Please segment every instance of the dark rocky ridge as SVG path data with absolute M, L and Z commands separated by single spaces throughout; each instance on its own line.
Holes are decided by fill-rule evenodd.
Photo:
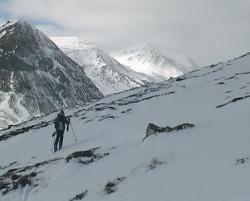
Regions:
M 90 79 L 86 75 L 81 67 L 67 56 L 46 36 L 42 32 L 31 26 L 26 21 L 19 21 L 15 22 L 8 22 L 0 28 L 0 103 L 7 99 L 9 107 L 16 116 L 11 115 L 6 112 L 5 115 L 11 123 L 16 123 L 17 119 L 22 119 L 23 108 L 20 110 L 20 105 L 25 108 L 26 112 L 32 117 L 38 115 L 51 112 L 61 108 L 83 104 L 89 101 L 103 97 L 103 96 Z M 0 124 L 1 129 L 1 121 Z

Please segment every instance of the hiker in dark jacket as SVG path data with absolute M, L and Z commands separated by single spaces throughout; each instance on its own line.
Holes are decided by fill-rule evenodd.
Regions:
M 59 151 L 62 148 L 64 132 L 65 131 L 65 127 L 67 124 L 67 131 L 68 131 L 70 120 L 68 117 L 65 117 L 63 109 L 57 116 L 54 123 L 55 123 L 56 135 L 56 139 L 54 145 L 54 151 L 55 153 L 58 149 L 58 142 L 59 144 Z

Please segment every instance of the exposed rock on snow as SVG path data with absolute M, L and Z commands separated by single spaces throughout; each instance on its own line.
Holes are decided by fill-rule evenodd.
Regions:
M 220 108 L 225 106 L 231 103 L 234 103 L 243 99 L 250 98 L 250 95 L 245 95 L 247 96 L 233 98 L 233 99 L 223 104 L 216 106 L 216 108 Z
M 167 163 L 167 162 L 160 160 L 156 158 L 152 158 L 154 159 L 150 159 L 152 160 L 150 161 L 148 166 L 149 170 L 152 170 L 156 168 L 157 166 L 162 165 Z
M 243 164 L 250 160 L 250 158 L 248 157 L 243 158 L 237 159 L 235 164 L 238 165 Z
M 0 141 L 4 140 L 8 140 L 7 139 L 18 135 L 23 134 L 31 130 L 32 129 L 37 129 L 49 126 L 50 125 L 53 123 L 53 120 L 52 120 L 48 122 L 41 122 L 34 125 L 29 125 L 31 126 L 24 127 L 13 129 L 10 131 L 5 132 L 5 133 L 0 136 Z M 6 130 L 8 130 L 7 128 Z
M 174 127 L 166 126 L 168 127 L 160 127 L 152 123 L 149 123 L 146 129 L 146 136 L 142 139 L 144 140 L 151 135 L 155 135 L 159 133 L 169 132 L 182 130 L 187 128 L 191 128 L 195 126 L 194 125 L 189 123 L 184 123 Z

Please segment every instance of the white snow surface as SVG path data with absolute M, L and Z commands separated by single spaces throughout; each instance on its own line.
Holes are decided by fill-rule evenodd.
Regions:
M 9 132 L 43 122 L 50 122 L 49 126 L 38 129 L 32 129 L 22 134 L 0 141 L 0 176 L 0 181 L 4 174 L 11 169 L 29 166 L 51 159 L 62 158 L 42 166 L 34 167 L 18 174 L 25 175 L 37 172 L 36 176 L 31 180 L 31 185 L 20 187 L 0 196 L 0 201 L 69 201 L 78 194 L 87 190 L 87 195 L 81 200 L 124 201 L 160 201 L 164 200 L 175 201 L 183 200 L 188 201 L 237 201 L 250 201 L 250 132 L 250 54 L 238 58 L 230 61 L 191 72 L 177 78 L 158 83 L 153 83 L 131 90 L 110 96 L 82 107 L 64 110 L 67 115 L 72 115 L 71 122 L 78 140 L 74 141 L 72 129 L 65 133 L 63 149 L 55 153 L 51 152 L 52 141 L 51 134 L 55 131 L 52 122 L 57 113 L 44 116 L 0 132 L 0 139 Z M 195 124 L 193 128 L 150 136 L 144 141 L 146 127 L 149 122 L 162 126 L 175 126 L 185 122 Z M 82 164 L 76 159 L 66 162 L 65 158 L 73 152 L 91 149 L 96 147 L 100 147 L 95 153 L 102 155 L 109 154 L 88 164 Z M 118 177 L 126 177 L 117 185 L 115 193 L 107 194 L 104 189 L 107 183 Z M 152 166 L 152 159 L 157 160 L 156 167 Z
M 169 52 L 166 55 L 151 45 L 146 43 L 142 43 L 144 44 L 139 44 L 129 47 L 110 53 L 112 56 L 122 64 L 128 66 L 132 69 L 138 72 L 143 73 L 151 77 L 156 81 L 162 81 L 167 79 L 171 77 L 176 77 L 181 75 L 187 72 L 189 72 L 198 68 L 196 64 L 190 59 L 180 54 L 173 53 Z

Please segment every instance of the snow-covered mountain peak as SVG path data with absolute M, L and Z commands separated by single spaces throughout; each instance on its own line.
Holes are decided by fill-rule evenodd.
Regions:
M 114 59 L 112 58 L 106 53 L 98 47 L 97 46 L 96 44 L 84 41 L 83 39 L 76 37 L 50 37 L 51 40 L 58 46 L 67 54 L 73 58 L 71 59 L 73 59 L 85 68 L 86 65 L 92 65 L 93 63 L 97 63 L 103 66 L 106 62 L 110 63 L 110 60 Z
M 20 20 L 21 19 L 17 20 L 11 20 L 5 21 L 7 22 L 0 27 L 0 31 L 1 31 L 9 27 L 14 28 L 18 26 L 21 27 L 27 27 L 32 28 L 30 27 L 35 28 L 31 26 L 33 25 L 28 24 L 25 20 Z
M 16 25 L 25 26 L 31 27 L 35 28 L 27 22 L 27 21 L 19 19 L 20 20 L 14 20 L 13 23 L 14 21 Z
M 96 48 L 96 44 L 84 41 L 84 40 L 78 37 L 50 37 L 52 41 L 56 43 L 56 44 L 62 48 L 66 49 L 77 50 L 84 50 L 92 48 Z
M 119 55 L 128 54 L 139 54 L 137 55 L 143 54 L 141 55 L 146 54 L 150 54 L 151 52 L 151 54 L 155 53 L 162 54 L 157 48 L 152 45 L 153 44 L 148 43 L 144 42 L 146 43 L 140 43 L 136 44 L 123 48 L 120 49 L 112 53 L 115 54 Z
M 137 87 L 145 83 L 145 81 L 151 79 L 147 75 L 137 72 L 121 64 L 107 53 L 101 49 L 94 43 L 88 43 L 79 38 L 75 37 L 51 37 L 52 40 L 71 58 L 82 66 L 84 70 L 87 75 L 96 85 L 104 95 L 120 92 L 132 88 Z
M 198 67 L 188 58 L 184 56 L 178 54 L 172 53 L 168 53 L 169 56 L 167 56 L 159 50 L 152 45 L 146 43 L 142 43 L 136 45 L 119 50 L 111 53 L 111 55 L 121 63 L 129 67 L 138 72 L 144 73 L 150 76 L 155 77 L 159 80 L 158 81 L 167 79 L 171 77 L 175 77 L 184 73 L 192 70 Z
M 15 20 L 9 20 L 1 26 L 0 27 L 0 31 L 4 29 L 9 26 L 13 25 L 14 24 L 18 22 Z
M 6 23 L 1 26 L 0 27 L 0 38 L 2 38 L 7 32 L 8 34 L 8 29 L 14 25 L 18 23 L 17 22 L 16 20 L 8 20 Z

